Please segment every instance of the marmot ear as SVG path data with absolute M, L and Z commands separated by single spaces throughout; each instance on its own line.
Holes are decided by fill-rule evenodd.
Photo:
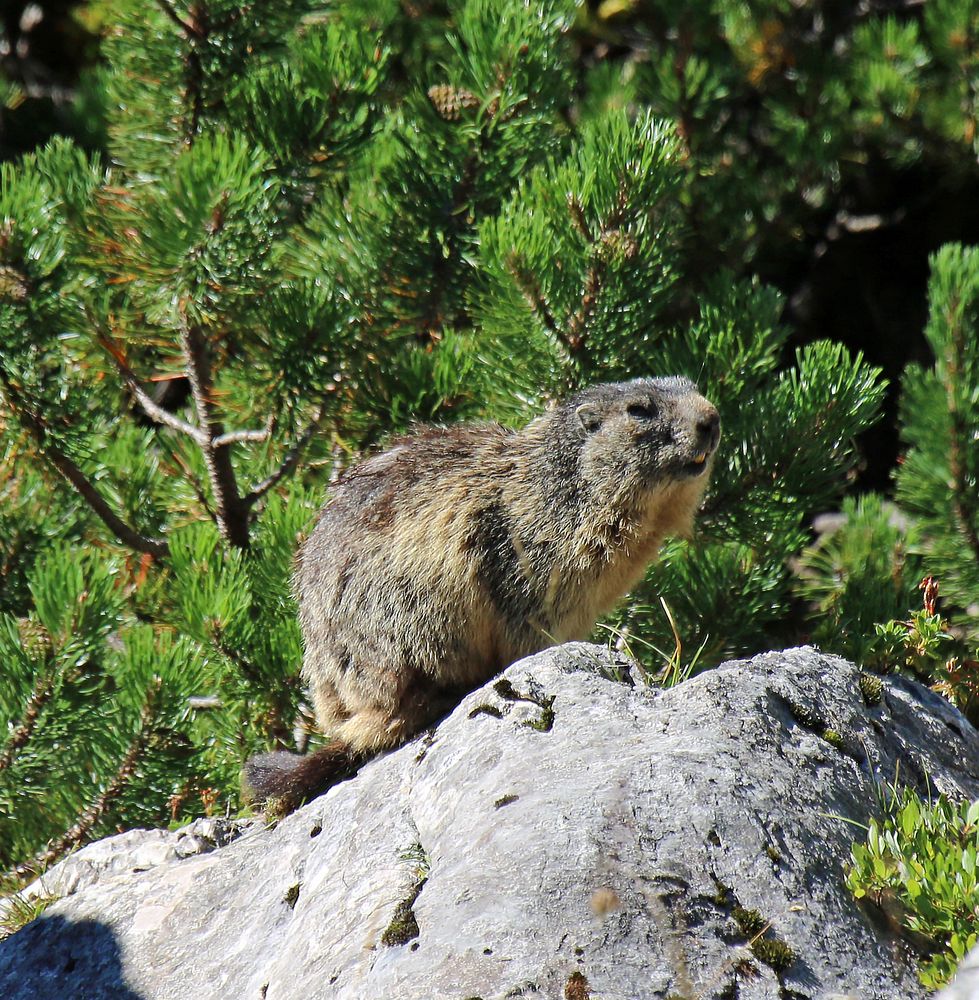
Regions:
M 578 406 L 575 412 L 582 427 L 586 432 L 591 433 L 597 430 L 601 425 L 601 416 L 598 407 L 591 403 L 585 403 Z

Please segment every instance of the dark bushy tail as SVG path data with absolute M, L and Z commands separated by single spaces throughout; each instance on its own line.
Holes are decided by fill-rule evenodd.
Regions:
M 255 802 L 265 799 L 279 799 L 291 809 L 304 800 L 314 797 L 355 772 L 362 759 L 353 755 L 346 743 L 336 740 L 310 754 L 302 755 L 281 751 L 255 755 L 244 764 L 243 779 L 246 795 Z

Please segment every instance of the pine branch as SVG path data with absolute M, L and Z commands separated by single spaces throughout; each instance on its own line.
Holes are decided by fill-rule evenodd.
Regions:
M 69 482 L 120 542 L 137 551 L 149 554 L 155 558 L 165 557 L 169 552 L 168 543 L 163 539 L 143 535 L 122 519 L 111 507 L 92 482 L 78 466 L 48 438 L 47 430 L 43 422 L 23 404 L 5 372 L 0 371 L 0 376 L 11 408 L 34 439 L 42 453 L 65 479 Z
M 217 518 L 206 495 L 203 484 L 180 454 L 175 449 L 169 449 L 169 457 L 180 466 L 181 472 L 189 483 L 202 508 L 211 520 L 217 525 Z
M 562 338 L 572 357 L 580 357 L 584 362 L 587 358 L 587 327 L 592 315 L 607 272 L 607 265 L 602 259 L 596 259 L 590 264 L 586 273 L 583 293 L 579 307 L 568 323 L 567 329 Z
M 444 321 L 443 310 L 443 300 L 449 285 L 448 278 L 451 263 L 460 253 L 459 243 L 466 226 L 464 209 L 473 191 L 482 157 L 486 136 L 486 129 L 479 129 L 477 146 L 465 159 L 458 182 L 454 186 L 451 205 L 448 211 L 448 220 L 443 232 L 444 252 L 436 254 L 432 262 L 432 272 L 428 293 L 422 314 L 422 327 L 418 335 L 419 339 L 435 340 Z M 490 122 L 495 116 L 495 111 L 490 107 Z
M 31 859 L 15 868 L 12 874 L 18 878 L 26 878 L 44 870 L 70 850 L 80 845 L 87 839 L 96 825 L 122 793 L 135 772 L 136 766 L 144 752 L 149 741 L 156 702 L 162 687 L 162 679 L 156 678 L 150 685 L 140 717 L 140 727 L 110 783 L 83 812 L 73 826 Z
M 169 0 L 156 0 L 157 5 L 175 25 L 177 25 L 188 38 L 193 39 L 199 39 L 203 37 L 200 29 L 188 21 L 184 21 L 168 1 Z
M 319 407 L 308 425 L 291 449 L 286 454 L 280 466 L 269 476 L 253 487 L 250 492 L 242 498 L 242 504 L 249 508 L 284 478 L 289 475 L 297 468 L 303 452 L 319 426 L 326 408 L 324 403 Z
M 243 679 L 257 687 L 263 688 L 267 687 L 267 683 L 264 679 L 260 669 L 243 656 L 237 647 L 230 644 L 225 640 L 222 627 L 215 625 L 212 635 L 212 640 L 216 649 L 237 667 Z
M 253 442 L 262 442 L 268 440 L 272 429 L 268 427 L 262 430 L 243 430 L 228 432 L 223 434 L 216 438 L 212 439 L 210 443 L 213 448 L 224 448 L 236 443 Z
M 275 700 L 265 718 L 264 729 L 267 735 L 272 737 L 280 748 L 288 749 L 292 742 L 292 726 L 287 724 L 283 709 L 288 703 L 288 699 L 283 699 L 281 695 L 296 688 L 300 680 L 295 675 L 280 678 L 281 687 Z M 261 670 L 241 654 L 237 645 L 233 645 L 226 641 L 223 631 L 219 626 L 214 628 L 211 638 L 215 648 L 236 666 L 243 680 L 264 692 L 269 690 L 268 680 L 262 674 Z
M 597 236 L 591 239 L 589 250 L 592 259 L 586 272 L 581 300 L 578 308 L 568 323 L 567 328 L 562 338 L 571 356 L 577 359 L 588 368 L 588 354 L 587 341 L 588 327 L 606 278 L 608 269 L 607 261 L 600 249 L 624 222 L 628 203 L 628 189 L 624 181 L 619 187 L 617 201 Z M 569 199 L 568 205 L 573 224 L 579 231 L 590 232 L 579 206 L 573 199 Z
M 574 227 L 585 240 L 590 243 L 594 243 L 594 237 L 591 231 L 584 212 L 584 209 L 580 202 L 573 194 L 569 193 L 566 199 L 569 211 Z
M 172 22 L 179 27 L 189 43 L 190 48 L 186 55 L 187 81 L 184 98 L 190 105 L 191 117 L 185 140 L 188 146 L 192 145 L 198 133 L 203 112 L 203 68 L 199 46 L 207 41 L 208 33 L 206 19 L 206 8 L 202 5 L 194 5 L 192 21 L 184 20 L 167 0 L 156 0 L 157 5 Z
M 12 762 L 17 751 L 21 749 L 28 741 L 33 733 L 41 712 L 45 705 L 50 699 L 54 689 L 54 678 L 52 673 L 38 678 L 27 702 L 22 724 L 10 735 L 0 757 L 0 771 L 7 769 Z
M 516 252 L 511 252 L 506 259 L 506 267 L 516 283 L 519 289 L 537 317 L 548 330 L 563 340 L 564 336 L 557 323 L 544 297 L 543 292 L 535 276 L 525 265 Z
M 979 534 L 976 527 L 979 522 L 979 510 L 974 491 L 967 483 L 967 475 L 960 442 L 968 439 L 970 433 L 956 400 L 955 386 L 959 373 L 957 358 L 964 356 L 967 350 L 961 324 L 957 323 L 953 326 L 946 358 L 947 377 L 946 381 L 948 405 L 951 427 L 951 438 L 949 444 L 949 462 L 952 479 L 952 504 L 956 521 L 977 566 L 979 566 Z
M 215 501 L 218 525 L 222 535 L 230 544 L 243 549 L 249 545 L 249 505 L 244 504 L 240 495 L 228 445 L 215 444 L 225 436 L 224 428 L 213 404 L 213 379 L 206 336 L 195 324 L 187 322 L 181 332 L 181 339 L 187 365 L 187 372 L 200 426 L 205 432 L 206 439 L 201 444 Z
M 205 432 L 188 423 L 155 402 L 143 388 L 138 378 L 129 366 L 121 349 L 108 335 L 101 332 L 98 336 L 99 343 L 113 359 L 127 387 L 146 415 L 155 422 L 189 436 L 203 446 L 207 439 Z

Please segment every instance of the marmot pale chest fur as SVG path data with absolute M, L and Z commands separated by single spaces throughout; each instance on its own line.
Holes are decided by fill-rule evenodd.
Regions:
M 566 399 L 517 432 L 489 423 L 425 429 L 353 468 L 341 479 L 299 556 L 296 585 L 305 650 L 303 669 L 321 729 L 333 741 L 306 757 L 282 752 L 254 756 L 245 767 L 246 782 L 256 796 L 281 796 L 293 801 L 327 787 L 373 752 L 400 744 L 442 716 L 467 693 L 516 660 L 554 644 L 587 637 L 597 619 L 638 582 L 665 537 L 689 533 L 720 435 L 718 412 L 686 378 L 672 377 L 596 385 Z

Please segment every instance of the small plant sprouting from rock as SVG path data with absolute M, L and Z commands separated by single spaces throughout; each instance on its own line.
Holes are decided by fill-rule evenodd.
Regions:
M 386 946 L 393 946 L 405 944 L 419 936 L 419 930 L 413 909 L 414 903 L 421 890 L 423 883 L 418 883 L 409 895 L 397 905 L 391 921 L 383 933 L 381 939 L 381 943 Z
M 496 706 L 489 704 L 482 704 L 471 710 L 468 717 L 472 719 L 484 714 L 499 719 L 503 718 L 504 712 Z
M 431 866 L 430 861 L 421 844 L 416 842 L 400 853 L 400 860 L 414 864 L 412 888 L 403 900 L 397 904 L 390 923 L 381 936 L 381 943 L 386 946 L 393 946 L 405 944 L 419 936 L 419 930 L 413 907 L 427 879 Z
M 564 996 L 565 1000 L 590 1000 L 592 993 L 587 979 L 583 973 L 579 971 L 574 971 L 569 976 L 564 988 Z
M 843 749 L 844 745 L 844 740 L 842 735 L 838 730 L 830 728 L 826 728 L 821 735 L 824 740 L 839 750 Z
M 793 700 L 785 699 L 794 720 L 804 728 L 815 733 L 822 734 L 826 728 L 826 722 L 816 709 L 802 704 Z
M 751 981 L 757 978 L 760 974 L 760 969 L 750 960 L 746 958 L 737 961 L 734 965 L 734 971 L 736 976 L 745 981 Z
M 4 907 L 0 916 L 0 942 L 21 929 L 41 915 L 50 905 L 58 901 L 59 896 L 39 895 L 28 897 L 16 895 L 4 902 Z
M 646 675 L 648 682 L 664 689 L 670 689 L 689 679 L 703 668 L 701 660 L 710 638 L 706 635 L 690 659 L 684 658 L 684 646 L 675 617 L 664 597 L 659 594 L 659 601 L 674 644 L 673 649 L 669 652 L 635 634 L 626 622 L 616 626 L 600 622 L 598 627 L 608 632 L 615 649 L 641 665 Z M 658 617 L 659 613 L 655 606 L 634 600 L 628 611 L 629 616 Z M 639 650 L 634 649 L 634 644 L 638 644 Z
M 840 731 L 830 726 L 815 707 L 804 705 L 794 700 L 779 696 L 788 707 L 795 721 L 804 728 L 816 734 L 839 750 L 844 749 L 844 740 Z
M 767 921 L 763 918 L 758 910 L 736 906 L 732 912 L 732 916 L 743 936 L 751 938 L 764 932 L 768 925 Z
M 715 879 L 716 892 L 713 898 L 714 903 L 720 908 L 725 909 L 730 905 L 733 899 L 733 890 L 728 886 L 720 882 Z
M 541 713 L 539 717 L 533 720 L 528 720 L 523 724 L 540 732 L 549 732 L 553 726 L 555 715 L 553 708 L 555 696 L 550 696 L 540 701 L 535 702 L 541 709 Z
M 493 690 L 502 698 L 507 701 L 514 701 L 522 699 L 523 696 L 519 694 L 508 679 L 504 678 L 499 678 L 493 685 Z
M 883 696 L 883 683 L 879 677 L 868 673 L 861 673 L 859 680 L 859 687 L 865 703 L 868 707 L 876 707 L 881 703 Z
M 736 906 L 732 912 L 732 916 L 742 935 L 748 939 L 748 946 L 755 957 L 778 973 L 782 972 L 796 960 L 796 954 L 790 946 L 773 935 L 767 936 L 771 926 L 771 921 L 765 919 L 758 910 Z
M 865 898 L 877 906 L 887 900 L 889 914 L 897 911 L 900 927 L 915 939 L 930 942 L 930 952 L 919 967 L 919 978 L 925 987 L 936 990 L 950 980 L 959 962 L 979 939 L 979 882 L 976 863 L 979 858 L 979 801 L 955 805 L 943 795 L 924 801 L 911 789 L 895 790 L 884 802 L 884 817 L 870 821 L 865 842 L 852 845 L 852 865 L 846 876 L 846 884 L 857 899 Z
M 750 945 L 753 954 L 762 962 L 768 965 L 777 973 L 782 972 L 790 966 L 796 959 L 796 955 L 792 948 L 784 942 L 778 939 L 770 939 L 762 937 Z
M 939 583 L 933 576 L 926 576 L 918 586 L 923 593 L 923 608 L 910 613 L 909 618 L 875 625 L 875 636 L 864 664 L 875 673 L 906 672 L 937 690 L 955 704 L 974 724 L 979 718 L 979 655 L 973 646 L 956 636 L 938 611 Z M 868 698 L 861 679 L 861 689 Z
M 501 678 L 494 683 L 493 688 L 497 695 L 508 702 L 524 701 L 537 705 L 542 711 L 537 719 L 524 721 L 524 725 L 541 732 L 549 732 L 553 726 L 555 715 L 553 708 L 555 696 L 546 696 L 540 686 L 530 677 L 527 682 L 528 688 L 526 693 L 519 692 L 507 678 Z M 479 706 L 470 713 L 470 718 L 482 712 L 501 718 L 503 713 L 491 706 Z

